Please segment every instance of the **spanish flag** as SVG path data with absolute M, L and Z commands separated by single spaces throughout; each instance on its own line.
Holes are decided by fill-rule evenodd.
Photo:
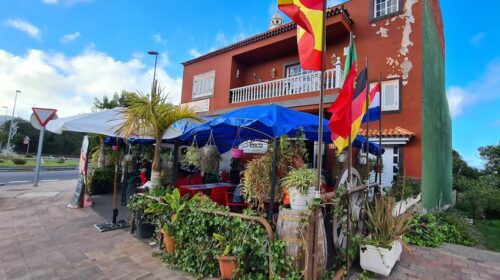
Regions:
M 323 46 L 324 12 L 324 2 L 327 0 L 278 0 L 278 6 L 280 10 L 294 21 L 297 25 L 297 37 L 300 61 L 302 69 L 321 71 L 321 65 Z

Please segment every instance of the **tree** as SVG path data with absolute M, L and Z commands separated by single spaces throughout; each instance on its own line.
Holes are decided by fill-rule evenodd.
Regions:
M 454 177 L 459 176 L 463 176 L 469 179 L 477 179 L 480 175 L 480 171 L 475 168 L 468 166 L 467 162 L 465 162 L 457 151 L 453 150 L 452 149 L 453 160 L 452 164 L 453 166 L 452 168 Z
M 141 93 L 132 93 L 127 96 L 128 107 L 124 109 L 124 121 L 117 130 L 118 134 L 124 137 L 138 132 L 145 135 L 150 136 L 155 138 L 155 142 L 152 169 L 151 181 L 156 184 L 160 184 L 160 151 L 163 136 L 168 129 L 172 125 L 177 121 L 189 118 L 198 120 L 197 116 L 192 110 L 185 106 L 176 106 L 168 102 L 166 96 L 162 94 L 162 90 L 158 85 L 156 79 L 153 83 L 150 95 L 145 95 Z
M 494 145 L 490 145 L 482 147 L 479 148 L 479 152 L 480 156 L 485 162 L 485 168 L 484 170 L 485 174 L 490 174 L 496 176 L 500 176 L 500 141 L 498 144 Z

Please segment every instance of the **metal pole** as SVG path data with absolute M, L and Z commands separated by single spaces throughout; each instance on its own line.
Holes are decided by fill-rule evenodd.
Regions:
M 10 143 L 12 135 L 11 135 L 13 123 L 14 121 L 15 110 L 17 101 L 17 95 L 22 91 L 16 90 L 14 106 L 13 108 L 12 115 L 8 137 L 7 148 L 11 147 L 10 146 Z
M 382 163 L 382 156 L 381 152 L 382 146 L 382 101 L 382 91 L 381 76 L 381 72 L 379 72 L 379 87 L 380 85 L 379 100 L 380 109 L 379 116 L 379 150 L 380 148 L 379 154 L 377 158 L 377 161 L 379 165 Z M 379 181 L 379 187 L 381 190 L 381 177 L 383 170 L 380 170 L 378 181 Z
M 279 138 L 274 138 L 274 149 L 272 167 L 272 181 L 271 192 L 269 198 L 269 205 L 267 219 L 270 222 L 272 222 L 273 214 L 274 201 L 277 182 L 277 166 L 278 162 L 279 146 Z
M 155 54 L 155 64 L 154 68 L 153 83 L 155 81 L 156 73 L 157 62 L 157 58 L 158 54 Z
M 326 47 L 326 9 L 327 1 L 323 1 L 323 17 L 322 40 L 322 55 L 321 64 L 320 85 L 319 108 L 318 118 L 319 118 L 318 125 L 319 123 L 318 132 L 318 138 L 317 151 L 318 155 L 317 162 L 317 178 L 316 192 L 320 192 L 321 181 L 321 177 L 323 154 L 323 138 L 324 112 L 323 100 L 324 94 L 324 75 L 325 69 Z
M 368 57 L 366 56 L 365 55 L 367 79 L 366 80 L 366 105 L 365 103 L 366 108 L 365 112 L 366 120 L 366 139 L 365 148 L 366 162 L 365 169 L 366 183 L 368 183 L 369 179 L 369 105 L 370 101 L 369 98 L 370 98 L 369 94 L 370 94 L 368 65 Z
M 40 130 L 40 134 L 39 139 L 37 154 L 36 163 L 35 173 L 34 182 L 33 186 L 36 187 L 38 186 L 39 176 L 40 167 L 41 163 L 41 158 L 43 143 L 45 129 L 44 125 Z
M 117 202 L 117 194 L 118 180 L 119 160 L 119 138 L 116 138 L 116 144 L 117 148 L 115 152 L 115 170 L 114 179 L 113 198 L 113 210 L 112 223 L 116 225 L 116 220 L 118 215 Z

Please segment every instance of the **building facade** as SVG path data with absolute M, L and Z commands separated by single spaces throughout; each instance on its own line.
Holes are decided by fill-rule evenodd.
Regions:
M 444 74 L 445 49 L 443 24 L 438 0 L 352 0 L 329 8 L 327 13 L 326 42 L 325 109 L 337 98 L 342 82 L 345 49 L 348 45 L 350 31 L 355 35 L 358 58 L 358 69 L 364 68 L 366 57 L 369 64 L 369 83 L 376 83 L 381 76 L 382 83 L 382 143 L 385 148 L 384 160 L 383 185 L 389 186 L 398 174 L 421 181 L 425 209 L 437 208 L 451 202 L 451 122 L 445 93 Z M 300 69 L 296 39 L 296 26 L 292 23 L 285 24 L 278 13 L 272 17 L 269 30 L 183 63 L 184 69 L 181 103 L 191 106 L 202 115 L 213 116 L 244 106 L 272 103 L 311 113 L 318 114 L 319 73 Z M 379 134 L 378 130 L 369 129 L 369 135 L 374 138 Z M 371 123 L 371 128 L 379 128 L 375 123 Z

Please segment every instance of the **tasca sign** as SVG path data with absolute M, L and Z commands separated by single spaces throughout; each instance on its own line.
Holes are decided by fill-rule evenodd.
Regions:
M 244 142 L 239 145 L 239 149 L 243 149 L 244 153 L 253 154 L 259 154 L 266 153 L 268 149 L 268 144 L 266 141 L 256 140 L 249 140 Z

